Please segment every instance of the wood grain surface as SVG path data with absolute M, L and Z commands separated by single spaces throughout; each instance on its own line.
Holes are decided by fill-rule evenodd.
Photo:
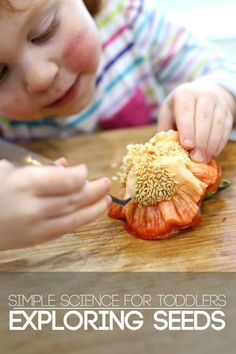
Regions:
M 182 232 L 170 238 L 159 241 L 146 241 L 135 238 L 124 231 L 123 222 L 110 220 L 106 215 L 89 225 L 82 227 L 72 234 L 64 236 L 57 240 L 28 249 L 5 251 L 1 252 L 0 261 L 0 271 L 191 271 L 236 271 L 236 143 L 229 142 L 223 152 L 218 159 L 223 171 L 223 178 L 231 180 L 231 187 L 218 195 L 215 199 L 205 202 L 202 207 L 202 223 L 195 229 Z M 113 182 L 112 193 L 116 194 L 119 184 L 115 177 L 119 169 L 127 144 L 145 142 L 156 132 L 154 127 L 138 128 L 112 131 L 99 133 L 92 135 L 74 137 L 63 140 L 40 141 L 26 146 L 27 147 L 52 159 L 56 159 L 62 156 L 66 157 L 71 165 L 86 163 L 88 167 L 90 180 L 104 176 L 110 176 Z

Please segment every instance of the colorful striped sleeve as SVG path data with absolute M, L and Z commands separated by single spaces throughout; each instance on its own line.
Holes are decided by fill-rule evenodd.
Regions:
M 194 37 L 187 29 L 175 23 L 159 12 L 155 1 L 147 0 L 129 0 L 130 4 L 127 13 L 129 24 L 133 34 L 137 52 L 146 53 L 151 64 L 157 80 L 165 89 L 167 93 L 181 83 L 191 81 L 200 77 L 208 78 L 221 85 L 230 91 L 236 96 L 236 67 L 217 46 Z

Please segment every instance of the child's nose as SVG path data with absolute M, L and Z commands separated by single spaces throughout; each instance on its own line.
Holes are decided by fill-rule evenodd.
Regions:
M 53 84 L 57 76 L 59 70 L 58 66 L 54 63 L 50 62 L 45 64 L 43 63 L 38 63 L 37 61 L 34 63 L 28 63 L 28 64 L 24 71 L 25 81 L 26 90 L 30 93 L 40 93 L 48 90 Z

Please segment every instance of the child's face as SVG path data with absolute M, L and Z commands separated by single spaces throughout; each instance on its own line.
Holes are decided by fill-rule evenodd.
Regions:
M 90 101 L 94 90 L 95 76 L 100 56 L 100 45 L 95 24 L 81 0 L 14 0 L 12 4 L 22 4 L 29 3 L 29 7 L 24 7 L 23 11 L 13 12 L 0 6 L 0 115 L 10 118 L 30 120 L 55 115 L 64 116 L 80 112 Z

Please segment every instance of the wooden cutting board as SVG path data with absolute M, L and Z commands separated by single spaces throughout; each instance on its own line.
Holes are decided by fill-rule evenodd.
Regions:
M 202 207 L 202 224 L 196 229 L 182 232 L 171 238 L 158 241 L 146 241 L 138 239 L 126 233 L 121 222 L 111 220 L 105 215 L 93 223 L 82 227 L 74 233 L 48 243 L 28 249 L 1 252 L 0 263 L 0 271 L 236 271 L 236 143 L 229 142 L 218 160 L 223 170 L 223 178 L 231 180 L 231 187 L 220 194 L 214 199 L 204 203 Z M 112 193 L 117 193 L 119 182 L 115 179 L 128 143 L 145 143 L 155 132 L 155 127 L 146 127 L 105 132 L 84 136 L 79 136 L 62 140 L 52 140 L 45 142 L 39 142 L 27 145 L 27 147 L 52 159 L 56 159 L 61 156 L 66 157 L 71 165 L 86 163 L 88 167 L 90 179 L 99 178 L 103 176 L 110 176 L 113 182 Z

